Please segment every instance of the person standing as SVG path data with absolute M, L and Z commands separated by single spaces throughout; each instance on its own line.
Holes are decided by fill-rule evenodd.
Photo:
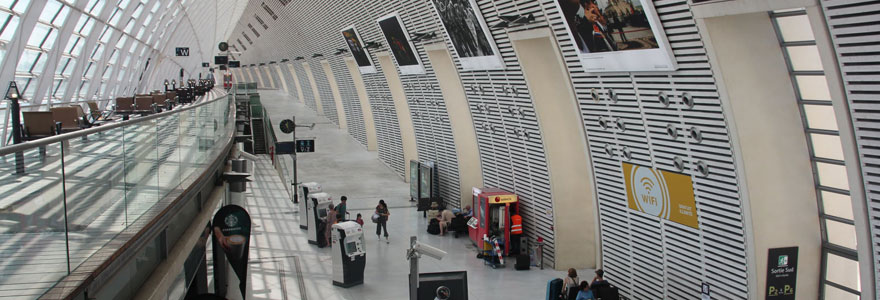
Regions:
M 326 226 L 325 227 L 325 237 L 326 245 L 330 247 L 332 229 L 332 225 L 336 223 L 337 219 L 337 213 L 334 209 L 334 207 L 331 203 L 328 208 L 327 217 L 326 215 L 325 222 Z
M 384 235 L 386 239 L 386 243 L 390 243 L 387 228 L 387 222 L 390 215 L 390 212 L 384 200 L 380 200 L 375 210 L 375 214 L 378 215 L 376 234 L 378 239 L 381 240 L 381 234 L 384 229 Z
M 336 209 L 338 216 L 338 220 L 342 221 L 346 221 L 347 198 L 346 196 L 342 196 L 339 201 L 341 201 L 339 205 L 337 205 Z

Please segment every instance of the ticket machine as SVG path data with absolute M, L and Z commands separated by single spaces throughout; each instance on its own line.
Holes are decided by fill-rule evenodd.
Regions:
M 469 227 L 469 235 L 474 244 L 481 248 L 484 244 L 483 236 L 494 237 L 498 239 L 500 250 L 505 257 L 510 253 L 511 245 L 511 215 L 515 214 L 519 211 L 517 195 L 501 189 L 493 188 L 473 188 L 473 219 L 474 226 Z
M 321 192 L 319 193 L 313 193 L 308 196 L 307 206 L 308 218 L 308 227 L 307 231 L 308 235 L 308 242 L 322 247 L 326 247 L 326 226 L 325 221 L 328 214 L 329 207 L 332 203 L 332 200 L 329 194 Z
M 365 258 L 366 251 L 363 229 L 359 224 L 353 221 L 346 221 L 332 225 L 331 251 L 333 270 L 333 285 L 344 287 L 349 287 L 363 283 L 363 279 L 366 259 Z
M 306 206 L 308 201 L 305 200 L 310 193 L 315 193 L 322 192 L 322 188 L 321 185 L 315 182 L 307 182 L 297 185 L 299 190 L 297 194 L 298 210 L 300 212 L 298 217 L 299 219 L 299 225 L 301 229 L 308 229 L 308 222 L 309 214 Z

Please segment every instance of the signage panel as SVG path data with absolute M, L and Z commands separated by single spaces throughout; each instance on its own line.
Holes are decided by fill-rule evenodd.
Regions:
M 665 219 L 694 228 L 700 228 L 698 219 L 692 180 L 690 176 L 683 174 L 665 171 L 623 162 L 622 166 L 624 175 L 628 206 L 630 209 Z

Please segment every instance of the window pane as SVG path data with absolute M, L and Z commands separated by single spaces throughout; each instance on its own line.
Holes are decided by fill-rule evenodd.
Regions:
M 37 23 L 30 35 L 27 45 L 34 47 L 39 47 L 48 34 L 50 29 L 48 26 L 40 23 Z
M 825 291 L 824 295 L 824 299 L 845 300 L 859 300 L 860 296 L 837 288 L 833 286 L 825 284 L 824 287 Z
M 849 190 L 848 179 L 845 166 L 829 164 L 828 163 L 816 162 L 816 169 L 818 173 L 819 180 L 821 185 L 845 190 Z
M 807 100 L 831 100 L 830 93 L 825 76 L 799 75 L 796 78 L 801 98 Z
M 86 7 L 90 7 L 90 11 L 89 12 L 93 14 L 98 14 L 100 11 L 104 6 L 106 1 L 104 0 L 91 0 L 93 1 L 89 3 L 92 4 Z
M 122 14 L 122 12 L 120 9 L 116 9 L 113 14 L 108 23 L 109 24 L 113 26 L 117 26 Z
M 19 24 L 19 16 L 11 16 L 8 25 L 4 28 L 2 33 L 0 33 L 0 40 L 7 41 L 12 40 L 14 34 Z M 3 21 L 10 15 L 4 13 L 0 14 L 0 15 L 4 15 Z
M 52 24 L 59 27 L 63 26 L 63 24 L 69 14 L 70 10 L 70 8 L 66 6 L 62 7 L 61 11 L 52 22 Z
M 91 56 L 89 58 L 98 60 L 103 53 L 104 48 L 102 44 L 99 43 L 96 47 Z
M 72 72 L 74 69 L 76 65 L 77 60 L 75 59 L 71 59 L 70 63 L 68 65 L 64 70 L 62 74 L 65 76 L 71 76 Z
M 40 52 L 32 50 L 26 49 L 23 52 L 15 72 L 21 73 L 25 73 L 30 72 L 31 68 L 37 60 L 38 56 L 39 56 Z
M 48 35 L 43 43 L 40 47 L 45 50 L 50 50 L 55 47 L 54 46 L 58 35 L 59 30 L 51 29 Z
M 857 249 L 855 226 L 827 219 L 825 220 L 827 235 L 828 233 L 828 242 L 834 244 L 852 249 Z
M 16 12 L 23 15 L 27 9 L 31 1 L 32 0 L 18 0 L 12 9 Z
M 825 214 L 852 220 L 854 219 L 853 215 L 852 202 L 851 198 L 847 195 L 825 191 L 820 192 L 822 199 Z
M 840 137 L 835 135 L 815 134 L 810 134 L 814 151 L 815 157 L 844 160 L 843 150 L 841 144 Z
M 807 15 L 800 15 L 796 16 L 791 16 L 776 18 L 782 37 L 785 42 L 802 41 L 810 41 L 814 40 L 813 33 Z
M 821 59 L 816 45 L 812 45 L 810 46 L 792 46 L 786 47 L 792 67 L 794 71 L 819 71 L 823 70 Z
M 833 107 L 829 105 L 803 105 L 807 120 L 807 125 L 811 128 L 837 131 L 838 129 L 834 112 Z
M 57 0 L 51 0 L 46 3 L 40 16 L 39 20 L 46 23 L 51 23 L 57 13 L 58 13 L 62 6 Z
M 859 266 L 857 261 L 845 258 L 828 252 L 826 265 L 827 271 L 826 278 L 827 280 L 847 287 L 856 290 L 860 290 Z M 840 299 L 838 298 L 827 298 L 830 299 Z
M 99 41 L 105 44 L 109 41 L 112 35 L 112 31 L 110 26 L 105 26 L 103 31 L 99 39 Z
M 48 54 L 43 54 L 38 56 L 38 58 L 31 71 L 32 74 L 37 75 L 41 74 L 42 73 L 46 63 Z
M 90 34 L 93 27 L 95 23 L 94 19 L 90 18 L 89 17 L 86 21 L 86 23 L 79 29 L 79 33 L 85 35 Z
M 54 97 L 58 97 L 58 98 L 62 97 L 67 87 L 69 81 L 60 79 L 56 80 L 53 86 L 54 86 L 54 90 L 52 96 Z

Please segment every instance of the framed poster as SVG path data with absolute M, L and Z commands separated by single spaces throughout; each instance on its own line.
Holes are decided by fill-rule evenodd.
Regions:
M 412 74 L 424 74 L 424 70 L 419 56 L 416 52 L 415 47 L 412 43 L 406 30 L 398 14 L 396 12 L 377 19 L 380 28 L 384 35 L 389 48 L 396 60 L 399 68 L 400 73 L 405 75 Z
M 455 51 L 458 54 L 463 70 L 471 70 L 502 69 L 503 65 L 499 52 L 485 22 L 475 9 L 477 6 L 474 0 L 430 0 L 437 12 L 452 43 Z
M 351 53 L 357 64 L 361 73 L 375 73 L 376 69 L 371 60 L 369 54 L 363 45 L 362 39 L 359 36 L 354 25 L 344 28 L 341 32 L 349 48 Z
M 643 0 L 556 0 L 557 4 L 562 14 L 573 42 L 577 48 L 580 60 L 587 72 L 624 72 L 647 71 L 674 71 L 677 67 L 669 45 L 651 1 Z

